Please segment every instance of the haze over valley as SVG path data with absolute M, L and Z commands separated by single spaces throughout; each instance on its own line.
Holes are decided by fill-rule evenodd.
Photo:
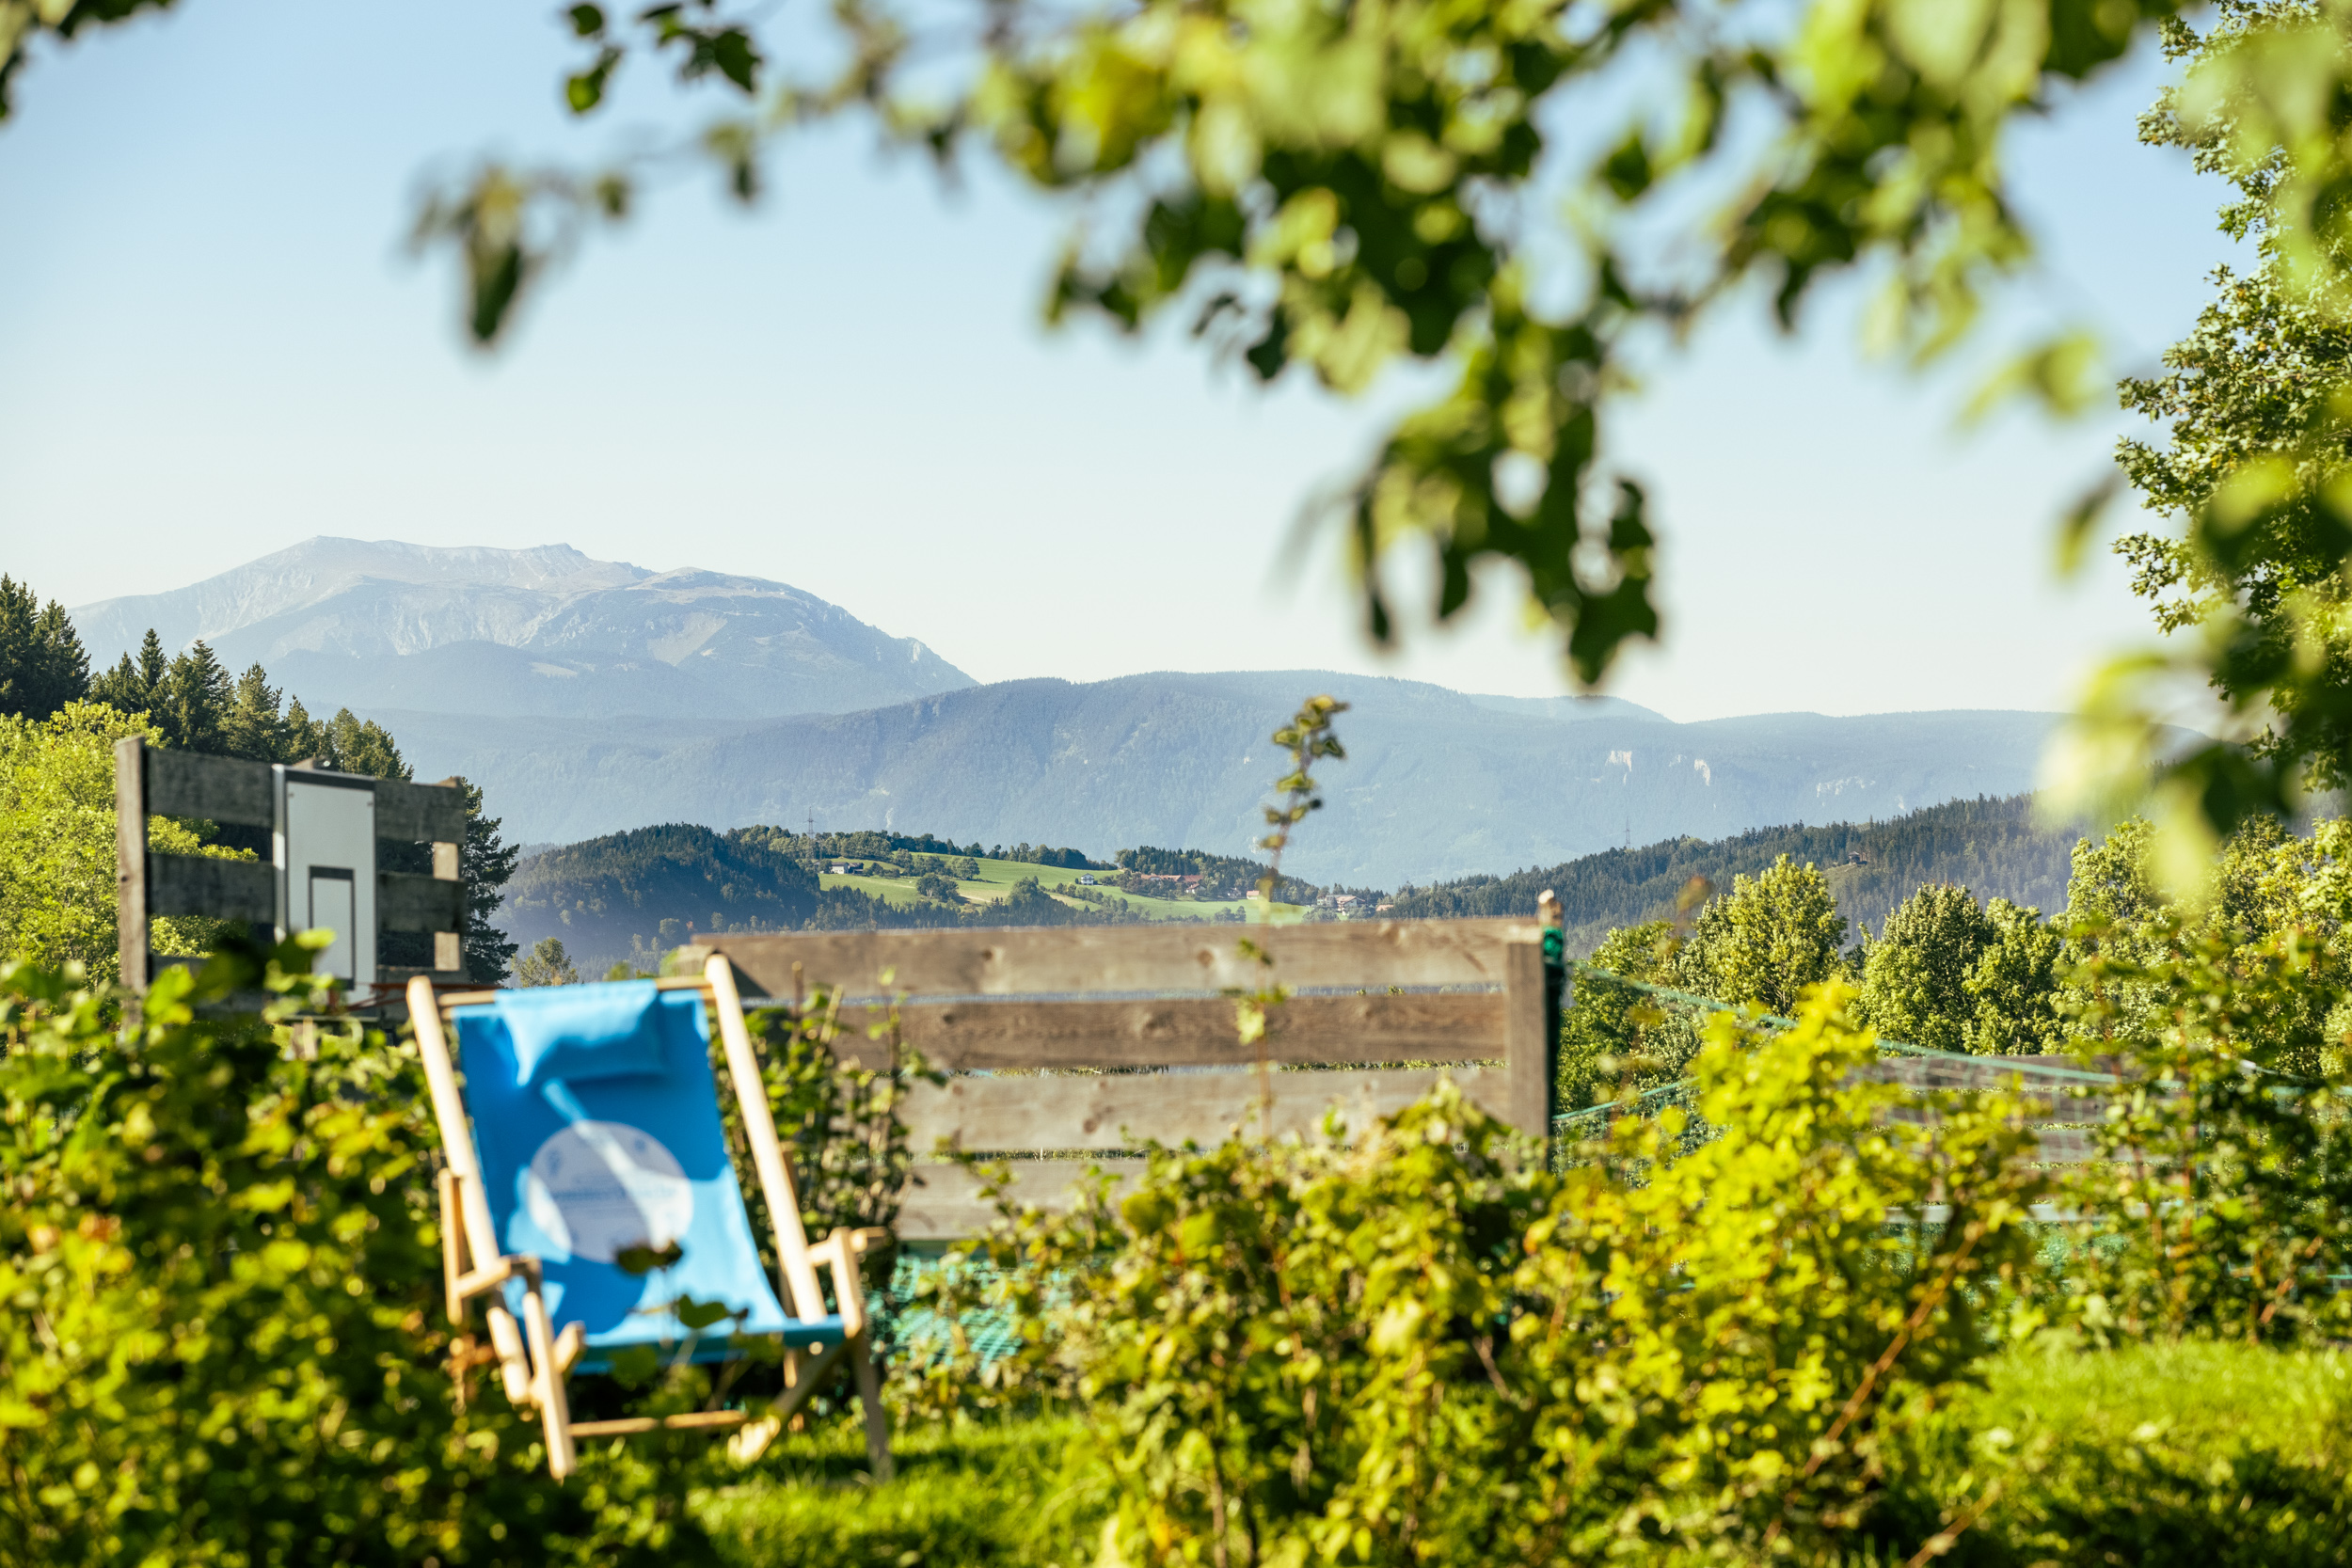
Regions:
M 103 668 L 154 627 L 168 653 L 202 638 L 232 670 L 257 659 L 315 712 L 344 705 L 391 730 L 421 779 L 461 773 L 485 788 L 511 840 L 565 842 L 662 822 L 931 832 L 961 839 L 1071 843 L 1101 856 L 1133 845 L 1180 845 L 1240 855 L 1262 830 L 1258 809 L 1282 760 L 1265 737 L 1311 692 L 1328 691 L 1352 705 L 1339 723 L 1348 760 L 1323 768 L 1327 804 L 1300 834 L 1288 864 L 1310 880 L 1390 886 L 1549 863 L 1620 845 L 1737 834 L 1762 826 L 1884 818 L 1949 800 L 2027 790 L 2054 714 L 1962 711 L 1833 718 L 1795 712 L 1684 723 L 1618 699 L 1481 697 L 1422 683 L 1312 670 L 1150 673 L 1083 684 L 1047 678 L 977 684 L 926 641 L 881 630 L 801 588 L 691 568 L 657 574 L 556 545 L 531 550 L 455 549 L 320 537 L 171 593 L 106 601 L 72 611 L 94 665 Z

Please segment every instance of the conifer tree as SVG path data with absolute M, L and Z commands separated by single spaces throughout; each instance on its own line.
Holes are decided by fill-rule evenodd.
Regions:
M 285 732 L 282 743 L 285 760 L 290 763 L 321 757 L 326 749 L 324 728 L 310 717 L 299 698 L 293 698 L 289 700 L 283 723 Z
M 391 735 L 373 721 L 360 721 L 347 707 L 341 709 L 322 728 L 321 748 L 315 754 L 335 770 L 382 779 L 409 779 L 412 775 Z
M 204 641 L 199 640 L 172 661 L 153 717 L 162 730 L 168 744 L 185 750 L 217 754 L 223 750 L 223 726 L 232 704 L 233 681 Z
M 88 693 L 89 678 L 87 659 L 78 635 L 61 605 L 53 599 L 43 608 L 31 587 L 0 574 L 0 712 L 41 721 Z
M 92 678 L 89 690 L 90 700 L 127 715 L 146 714 L 149 705 L 131 657 L 128 653 L 120 657 L 115 666 Z
M 238 678 L 230 708 L 222 722 L 222 747 L 226 754 L 262 762 L 282 763 L 299 760 L 287 754 L 288 727 L 280 713 L 281 690 L 270 686 L 265 669 L 256 661 Z
M 470 980 L 493 984 L 505 979 L 517 947 L 494 922 L 518 858 L 519 847 L 505 845 L 501 835 L 501 820 L 484 816 L 484 791 L 468 781 L 458 781 L 465 793 L 469 816 L 467 834 L 461 849 L 461 871 L 466 882 L 468 908 L 462 941 L 463 965 Z
M 111 670 L 98 676 L 91 682 L 90 698 L 126 715 L 155 714 L 161 704 L 164 686 L 168 674 L 168 664 L 154 628 L 148 628 L 137 655 L 124 654 Z
M 137 657 L 136 669 L 142 689 L 151 704 L 163 690 L 169 665 L 156 631 L 151 626 L 145 633 Z

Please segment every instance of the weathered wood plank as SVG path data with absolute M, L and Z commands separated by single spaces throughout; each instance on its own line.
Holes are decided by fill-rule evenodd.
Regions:
M 985 1234 L 999 1214 L 993 1205 L 979 1198 L 977 1181 L 958 1165 L 918 1164 L 903 1193 L 896 1234 L 905 1241 L 953 1240 Z M 1098 1161 L 1013 1161 L 1009 1195 L 1017 1203 L 1051 1210 L 1066 1206 L 1071 1185 L 1094 1165 L 1113 1174 L 1118 1191 L 1130 1188 L 1145 1169 L 1142 1160 L 1105 1160 Z
M 151 815 L 200 818 L 262 827 L 274 827 L 276 816 L 272 768 L 266 763 L 172 750 L 151 749 L 145 750 L 147 810 Z
M 377 876 L 376 928 L 386 931 L 462 931 L 465 914 L 464 884 L 409 873 L 381 872 Z
M 1296 997 L 1270 1009 L 1263 1047 L 1241 1046 L 1232 1001 L 1222 998 L 1105 1002 L 1034 1001 L 909 1004 L 899 1009 L 900 1037 L 937 1067 L 949 1070 L 1088 1067 L 1248 1066 L 1262 1059 L 1289 1064 L 1485 1061 L 1502 1058 L 1504 998 L 1497 993 L 1422 993 Z M 865 1066 L 881 1066 L 882 1050 L 866 1039 L 866 1028 L 886 1018 L 886 1008 L 844 1008 L 840 1056 Z
M 376 986 L 387 990 L 405 986 L 411 977 L 421 974 L 438 986 L 456 986 L 468 984 L 468 977 L 460 965 L 453 964 L 433 969 L 423 969 L 403 966 L 378 965 Z
M 1514 938 L 1538 939 L 1541 927 L 1530 920 L 1481 919 L 1454 921 L 1353 922 L 1259 928 L 1151 926 L 1004 930 L 892 931 L 716 935 L 704 938 L 704 951 L 726 954 L 750 988 L 785 998 L 794 994 L 796 963 L 803 984 L 834 986 L 852 997 L 885 995 L 1001 996 L 1100 992 L 1212 993 L 1261 984 L 1267 972 L 1238 954 L 1237 942 L 1245 934 L 1276 956 L 1273 978 L 1289 987 L 1501 986 L 1504 978 L 1504 948 Z
M 118 910 L 119 974 L 123 985 L 135 996 L 144 992 L 150 977 L 150 915 L 147 879 L 147 800 L 143 737 L 130 736 L 118 741 L 114 752 L 118 842 Z
M 1550 1131 L 1555 1047 L 1548 1014 L 1540 931 L 1526 939 L 1510 942 L 1504 948 L 1504 1055 L 1507 1088 L 1492 1110 L 1526 1135 L 1545 1138 Z
M 270 928 L 276 922 L 276 876 L 273 866 L 258 862 L 152 853 L 146 857 L 147 911 L 149 915 L 199 915 L 242 920 Z
M 1316 1135 L 1327 1112 L 1336 1108 L 1355 1130 L 1399 1110 L 1428 1093 L 1447 1072 L 1423 1069 L 1365 1071 L 1115 1075 L 957 1078 L 943 1085 L 916 1085 L 904 1112 L 911 1148 L 919 1158 L 931 1156 L 942 1143 L 972 1152 L 1133 1148 L 1142 1142 L 1217 1144 L 1240 1129 L 1250 1136 Z M 1470 1097 L 1491 1107 L 1504 1097 L 1502 1070 L 1471 1069 L 1450 1074 Z
M 465 836 L 467 818 L 464 792 L 453 784 L 423 784 L 404 781 L 389 780 L 376 783 L 376 831 L 379 837 L 410 842 L 460 843 Z

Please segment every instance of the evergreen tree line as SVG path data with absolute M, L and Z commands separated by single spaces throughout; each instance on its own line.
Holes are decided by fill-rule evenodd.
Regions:
M 2083 1021 L 2120 1005 L 2111 974 L 2096 998 L 2085 974 L 2090 959 L 2155 966 L 2181 940 L 2233 956 L 2249 956 L 2293 932 L 2322 944 L 2328 963 L 2352 963 L 2352 823 L 2334 816 L 2299 834 L 2267 817 L 2251 822 L 2225 845 L 2204 887 L 2184 900 L 2168 898 L 2152 872 L 2153 829 L 2140 818 L 2072 847 L 2063 909 L 2047 920 L 2040 909 L 1942 880 L 1917 885 L 1875 932 L 1847 944 L 1847 922 L 1823 871 L 1783 856 L 1756 876 L 1735 875 L 1729 891 L 1677 914 L 1612 929 L 1589 961 L 1614 975 L 1785 1016 L 1794 1013 L 1806 988 L 1837 979 L 1856 987 L 1854 1013 L 1887 1040 L 1982 1056 L 2068 1053 L 2090 1035 Z M 1562 1023 L 1563 1107 L 1574 1109 L 1676 1079 L 1701 1044 L 1703 1012 L 1578 971 Z M 2153 988 L 2120 997 L 2123 1013 L 2153 1031 L 2172 1002 Z M 2312 1038 L 2338 1036 L 2350 1019 L 2313 1021 Z
M 77 631 L 58 600 L 41 604 L 30 586 L 0 575 L 0 717 L 86 739 L 109 727 L 69 719 L 75 705 L 95 705 L 135 721 L 123 734 L 143 725 L 151 744 L 278 765 L 311 762 L 329 769 L 381 779 L 409 780 L 413 774 L 389 731 L 343 708 L 322 721 L 274 684 L 258 660 L 233 679 L 204 641 L 168 657 L 154 627 L 148 628 L 139 649 L 94 676 Z M 477 981 L 504 979 L 516 948 L 493 923 L 518 851 L 501 841 L 500 820 L 484 816 L 482 791 L 462 780 L 469 818 L 459 867 L 469 891 L 462 950 L 467 973 Z M 379 962 L 409 967 L 430 966 L 430 934 L 386 932 L 379 937 Z M 377 849 L 382 869 L 430 873 L 429 847 L 386 839 Z M 204 841 L 230 849 L 267 854 L 268 833 L 259 828 L 215 825 Z
M 1554 890 L 1562 901 L 1569 951 L 1588 951 L 1613 929 L 1673 916 L 1678 896 L 1694 877 L 1724 888 L 1740 874 L 1756 875 L 1784 857 L 1826 867 L 1841 912 L 1864 930 L 1878 930 L 1915 888 L 1929 881 L 1962 881 L 1984 894 L 2050 910 L 2065 900 L 2071 849 L 2081 832 L 2072 826 L 2052 827 L 2038 819 L 2034 796 L 1952 800 L 1884 821 L 1760 828 L 1715 841 L 1685 837 L 1590 855 L 1551 866 L 1502 876 L 1474 876 L 1397 892 L 1391 915 L 1396 918 L 1533 917 L 1540 893 Z

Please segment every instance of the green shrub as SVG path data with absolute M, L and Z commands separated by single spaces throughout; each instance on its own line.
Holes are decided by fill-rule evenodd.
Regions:
M 285 1025 L 194 1010 L 263 980 L 286 1001 L 311 1001 L 306 951 L 288 943 L 263 967 L 254 955 L 216 957 L 199 979 L 168 970 L 149 993 L 142 1027 L 110 1028 L 108 999 L 65 976 L 20 964 L 0 971 L 0 1563 L 148 1564 L 691 1563 L 710 1560 L 707 1539 L 684 1509 L 688 1481 L 711 1451 L 707 1438 L 585 1446 L 581 1472 L 561 1489 L 547 1477 L 537 1427 L 480 1381 L 465 1412 L 453 1403 L 427 1157 L 433 1147 L 416 1054 L 355 1028 L 319 1028 L 313 1055 L 294 1052 Z
M 1894 1089 L 1851 1077 L 1876 1052 L 1834 989 L 1808 996 L 1799 1028 L 1761 1042 L 1721 1019 L 1697 1063 L 1701 1112 L 1720 1134 L 1682 1154 L 1681 1111 L 1622 1127 L 1599 1159 L 1560 1174 L 1546 1169 L 1501 1125 L 1446 1088 L 1343 1147 L 1245 1145 L 1153 1153 L 1147 1177 L 1114 1209 L 1101 1193 L 1065 1220 L 1010 1219 L 974 1250 L 1009 1276 L 993 1291 L 1028 1340 L 993 1386 L 996 1398 L 1075 1396 L 1089 1426 L 1077 1448 L 1116 1487 L 1107 1547 L 1128 1561 L 1220 1563 L 1582 1560 L 1625 1550 L 1669 1561 L 1788 1553 L 1817 1560 L 1865 1548 L 1888 1431 L 1966 1382 L 1989 1342 L 1978 1308 L 2031 1260 L 2023 1221 L 2041 1188 L 2008 1105 L 1950 1103 L 1934 1130 L 1885 1119 Z M 937 1304 L 951 1323 L 961 1307 L 950 1275 Z M 1950 1206 L 1942 1224 L 1903 1226 L 1933 1202 Z M 965 1388 L 950 1354 L 932 1375 Z

